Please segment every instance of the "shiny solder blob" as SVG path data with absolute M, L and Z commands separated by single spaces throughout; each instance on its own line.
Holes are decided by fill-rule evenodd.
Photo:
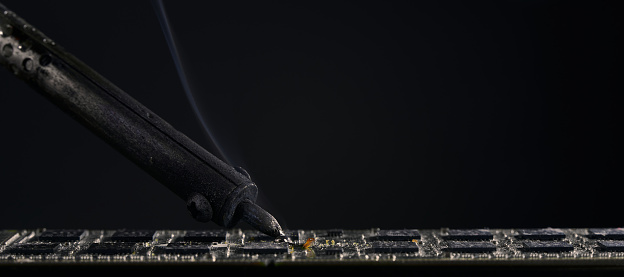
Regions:
M 305 249 L 307 249 L 314 244 L 315 240 L 315 238 L 308 238 L 306 242 L 304 243 L 302 247 Z

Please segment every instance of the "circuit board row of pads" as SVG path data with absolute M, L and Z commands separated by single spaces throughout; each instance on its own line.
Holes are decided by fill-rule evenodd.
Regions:
M 507 229 L 405 229 L 389 230 L 375 228 L 364 230 L 329 229 L 325 230 L 286 230 L 286 237 L 276 239 L 251 230 L 81 230 L 38 229 L 34 230 L 0 230 L 0 264 L 33 263 L 157 263 L 165 262 L 184 263 L 213 263 L 294 264 L 325 263 L 330 264 L 387 263 L 427 264 L 446 263 L 516 263 L 520 264 L 549 263 L 607 264 L 624 265 L 624 228 L 573 228 Z

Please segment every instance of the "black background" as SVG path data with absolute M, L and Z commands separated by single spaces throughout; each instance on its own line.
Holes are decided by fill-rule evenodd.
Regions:
M 247 169 L 261 190 L 259 202 L 289 228 L 318 228 L 559 227 L 594 227 L 621 226 L 621 153 L 616 132 L 620 128 L 615 91 L 621 91 L 615 69 L 621 67 L 621 48 L 615 43 L 623 30 L 612 2 L 536 1 L 325 2 L 240 2 L 224 4 L 195 1 L 164 2 L 190 81 L 204 117 L 230 161 Z M 3 68 L 0 72 L 0 228 L 217 228 L 215 224 L 196 223 L 187 213 L 184 202 Z M 202 145 L 211 146 L 184 93 L 151 2 L 143 1 L 6 1 L 2 3 L 56 41 L 60 45 Z

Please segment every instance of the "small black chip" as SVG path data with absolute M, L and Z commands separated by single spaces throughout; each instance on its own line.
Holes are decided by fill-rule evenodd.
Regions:
M 288 253 L 288 245 L 279 243 L 251 243 L 241 248 L 242 252 L 246 254 L 284 254 Z
M 290 230 L 292 231 L 285 231 L 285 236 L 294 242 L 296 242 L 300 240 L 300 238 L 299 231 L 295 230 Z
M 111 239 L 112 241 L 129 242 L 145 242 L 152 241 L 154 236 L 155 232 L 154 230 L 118 230 L 112 235 Z
M 155 252 L 159 254 L 178 254 L 183 255 L 202 254 L 206 254 L 210 253 L 211 249 L 211 245 L 207 244 L 194 244 L 174 243 L 170 243 L 166 246 L 162 247 L 155 247 Z
M 122 242 L 116 243 L 104 242 L 106 243 L 94 243 L 89 246 L 83 253 L 94 254 L 110 255 L 127 254 L 132 254 L 134 249 L 135 243 L 126 242 Z
M 473 253 L 483 253 L 492 252 L 496 251 L 496 246 L 494 243 L 485 241 L 469 242 L 462 242 L 452 241 L 447 243 L 447 247 L 442 249 L 445 252 Z
M 331 229 L 327 231 L 327 236 L 330 237 L 341 237 L 343 235 L 344 231 L 341 229 Z
M 252 235 L 245 239 L 248 242 L 252 241 L 255 242 L 273 242 L 280 239 L 280 238 L 273 237 L 265 234 L 259 233 Z M 291 231 L 285 231 L 285 237 L 289 239 L 294 242 L 298 242 L 299 240 L 299 231 L 293 230 Z
M 521 229 L 517 230 L 518 234 L 516 238 L 520 239 L 543 240 L 553 240 L 564 239 L 567 235 L 559 229 L 549 228 L 544 228 L 542 229 Z
M 377 241 L 372 243 L 371 251 L 374 253 L 415 253 L 419 251 L 418 245 L 414 242 L 406 241 Z
M 227 232 L 223 230 L 192 230 L 188 231 L 180 241 L 191 242 L 225 242 L 226 238 Z
M 62 229 L 60 230 L 47 230 L 42 233 L 37 239 L 41 241 L 56 242 L 60 242 L 79 241 L 85 236 L 86 232 L 85 230 L 76 230 Z
M 8 249 L 7 253 L 31 255 L 44 254 L 51 254 L 55 252 L 57 248 L 61 244 L 55 243 L 24 243 L 15 245 Z
M 600 241 L 596 244 L 598 244 L 598 248 L 603 251 L 614 252 L 624 252 L 624 241 Z
M 402 230 L 380 230 L 377 235 L 375 239 L 382 241 L 411 241 L 415 239 L 418 240 L 422 237 L 421 236 L 417 229 L 404 229 Z
M 547 252 L 547 253 L 571 251 L 575 249 L 570 243 L 557 241 L 527 241 L 523 242 L 523 246 L 520 250 L 527 252 Z
M 624 228 L 590 228 L 588 231 L 588 237 L 594 239 L 620 240 L 624 240 Z
M 472 241 L 479 240 L 489 240 L 493 239 L 492 233 L 487 229 L 449 229 L 446 235 L 443 235 L 443 238 L 447 240 L 468 240 Z
M 325 249 L 325 254 L 328 255 L 338 255 L 343 253 L 344 251 L 345 250 L 341 247 L 329 247 Z

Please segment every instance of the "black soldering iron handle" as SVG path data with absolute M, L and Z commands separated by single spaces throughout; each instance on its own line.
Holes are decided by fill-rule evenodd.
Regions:
M 256 201 L 257 187 L 248 177 L 242 174 L 207 151 L 110 82 L 73 56 L 32 26 L 0 4 L 0 64 L 12 72 L 143 169 L 187 202 L 187 206 L 196 219 L 204 222 L 212 220 L 219 225 L 229 227 L 235 225 L 238 220 L 245 217 L 236 212 L 238 205 L 243 202 L 247 205 Z

